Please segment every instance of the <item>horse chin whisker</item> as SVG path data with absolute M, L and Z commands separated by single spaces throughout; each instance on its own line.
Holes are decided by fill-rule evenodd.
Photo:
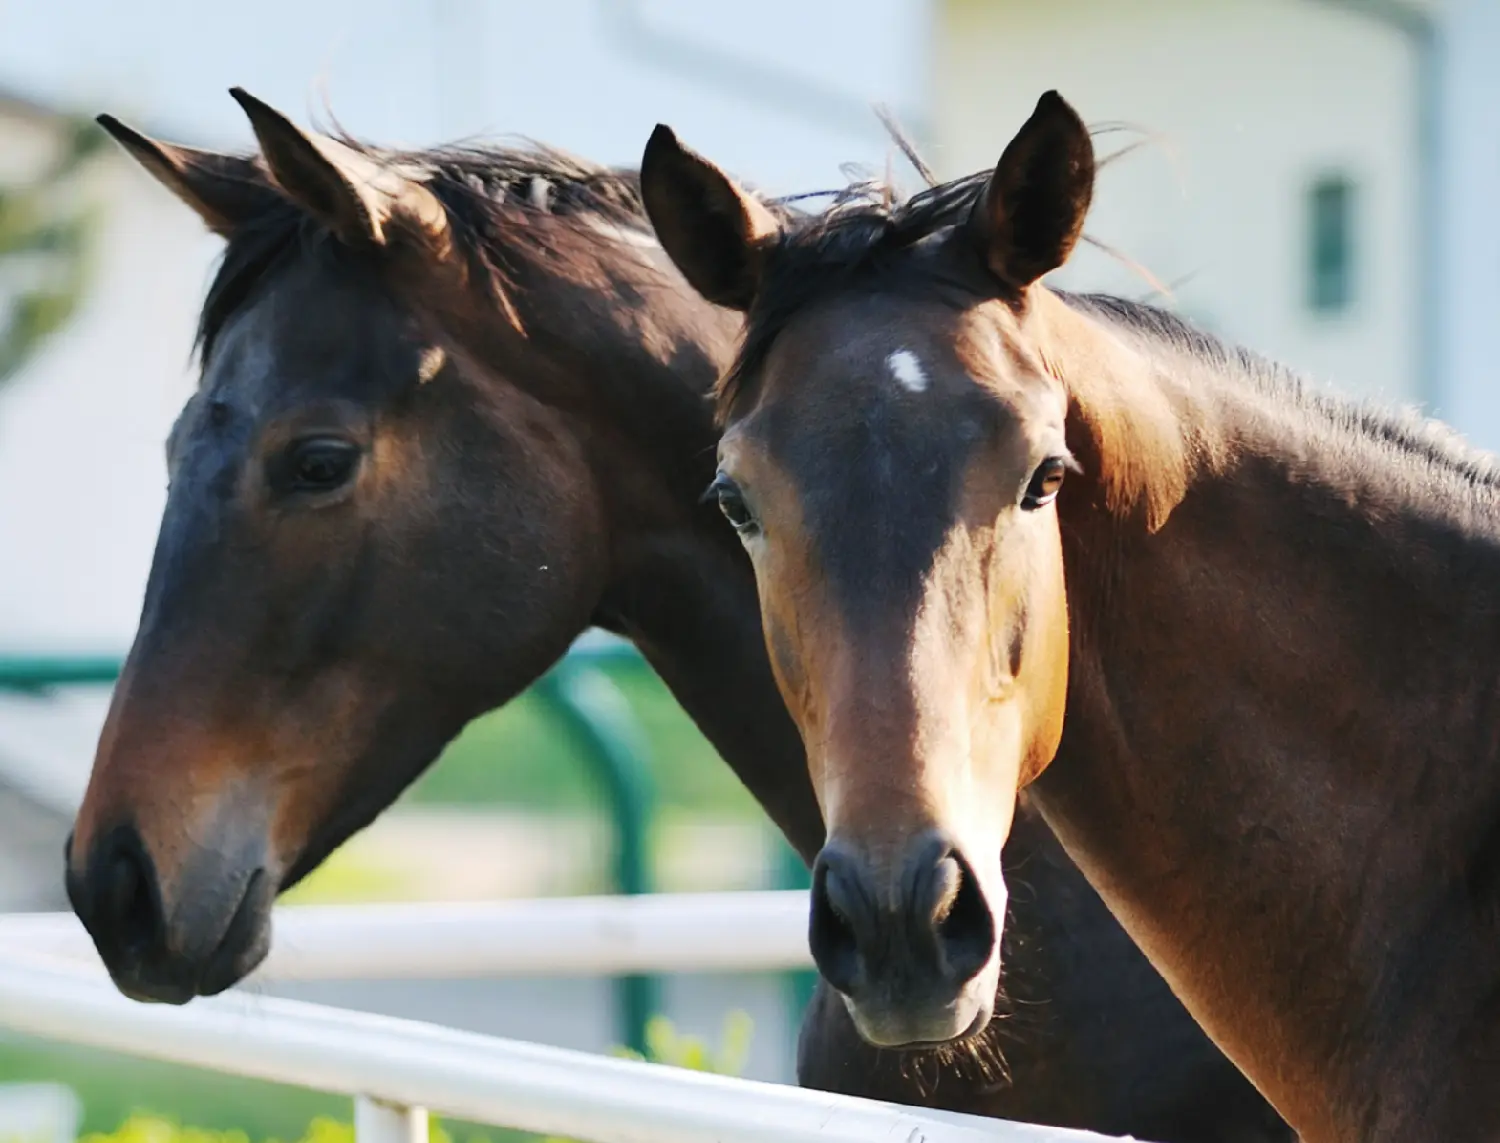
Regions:
M 997 1012 L 979 1033 L 943 1046 L 901 1051 L 901 1073 L 904 1078 L 914 1083 L 923 1099 L 929 1099 L 935 1094 L 939 1077 L 943 1075 L 988 1089 L 994 1089 L 1011 1084 L 1012 1074 L 1004 1054 L 1001 1038 L 1010 1019 L 1010 1013 L 998 1010 L 1004 997 L 997 997 Z

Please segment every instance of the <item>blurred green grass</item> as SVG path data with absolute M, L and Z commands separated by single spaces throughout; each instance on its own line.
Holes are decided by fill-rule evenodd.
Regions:
M 540 700 L 530 693 L 471 723 L 427 773 L 408 792 L 403 799 L 415 804 L 496 805 L 525 809 L 558 810 L 585 809 L 603 804 L 604 791 Z M 662 807 L 719 815 L 758 817 L 758 806 L 645 663 L 623 662 L 601 668 L 621 690 L 641 724 L 650 749 L 650 764 L 657 797 Z

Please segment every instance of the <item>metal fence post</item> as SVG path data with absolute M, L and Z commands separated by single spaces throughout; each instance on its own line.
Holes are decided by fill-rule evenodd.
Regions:
M 354 1131 L 355 1143 L 429 1143 L 429 1121 L 426 1109 L 391 1103 L 368 1096 L 361 1095 L 354 1098 Z
M 655 801 L 644 734 L 626 698 L 603 670 L 578 659 L 565 659 L 537 684 L 537 693 L 562 717 L 608 788 L 616 833 L 615 870 L 616 889 L 624 894 L 640 894 L 652 891 L 648 833 Z M 658 1006 L 657 981 L 647 976 L 627 976 L 616 981 L 617 1002 L 623 1042 L 631 1049 L 645 1055 L 647 1023 Z

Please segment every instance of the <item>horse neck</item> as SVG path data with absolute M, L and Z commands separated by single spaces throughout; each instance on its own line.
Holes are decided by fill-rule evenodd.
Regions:
M 1216 377 L 1203 361 L 1120 327 L 1108 331 L 1055 299 L 1052 363 L 1071 392 L 1074 429 L 1092 477 L 1064 492 L 1062 523 L 1072 639 L 1067 723 L 1059 755 L 1032 790 L 1045 819 L 1198 1020 L 1308 1140 L 1412 1137 L 1470 1138 L 1484 1117 L 1494 1123 L 1494 1088 L 1475 1061 L 1495 1059 L 1500 923 L 1500 695 L 1492 662 L 1500 565 L 1496 488 L 1425 445 L 1398 445 L 1249 379 Z
M 494 312 L 493 303 L 471 307 L 472 321 L 457 323 L 466 348 L 490 377 L 531 379 L 532 394 L 564 411 L 578 438 L 608 519 L 608 570 L 593 622 L 634 642 L 691 718 L 802 857 L 810 863 L 822 844 L 824 832 L 798 733 L 777 690 L 766 653 L 753 572 L 742 547 L 713 507 L 699 502 L 715 471 L 717 437 L 707 393 L 738 336 L 738 320 L 692 294 L 658 248 L 594 238 L 600 266 L 576 280 L 554 276 L 538 265 L 524 266 L 514 296 L 515 323 Z

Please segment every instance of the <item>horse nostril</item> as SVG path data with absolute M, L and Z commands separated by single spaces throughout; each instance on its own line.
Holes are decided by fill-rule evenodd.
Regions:
M 819 971 L 832 987 L 847 996 L 853 991 L 863 974 L 858 928 L 869 907 L 867 898 L 858 883 L 857 875 L 846 855 L 825 849 L 814 865 L 809 932 L 809 944 Z
M 160 939 L 162 927 L 161 911 L 158 905 L 153 866 L 137 838 L 132 833 L 116 841 L 113 853 L 101 864 L 93 920 L 95 925 L 108 932 L 108 941 L 129 957 L 138 957 L 148 952 Z
M 978 975 L 989 961 L 996 943 L 996 922 L 977 878 L 959 853 L 953 850 L 941 863 L 931 883 L 940 890 L 935 917 L 939 946 L 949 972 L 956 982 L 966 982 Z
M 107 915 L 117 918 L 124 918 L 130 915 L 134 909 L 141 886 L 141 877 L 138 863 L 123 854 L 116 857 L 106 871 L 103 890 L 105 894 L 104 906 Z

